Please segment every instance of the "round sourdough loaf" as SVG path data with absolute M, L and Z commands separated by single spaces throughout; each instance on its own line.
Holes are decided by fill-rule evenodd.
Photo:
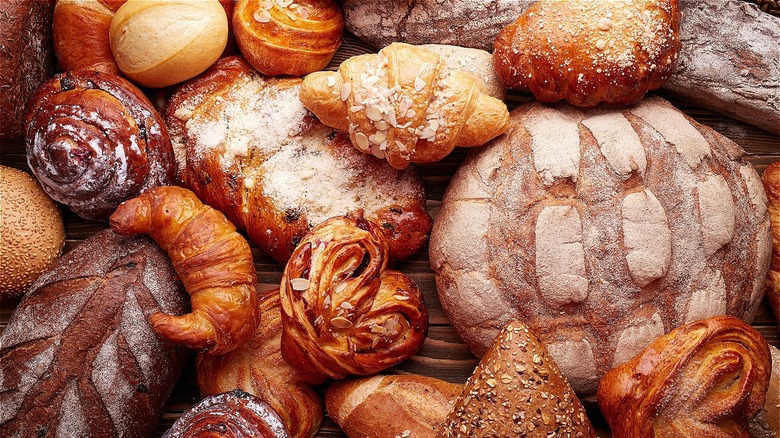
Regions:
M 644 349 L 653 339 L 687 322 L 723 313 L 751 321 L 762 299 L 771 248 L 766 195 L 758 175 L 749 163 L 742 160 L 745 151 L 727 138 L 691 120 L 661 98 L 651 96 L 633 108 L 579 110 L 567 105 L 547 106 L 532 102 L 512 112 L 509 132 L 468 157 L 452 179 L 431 234 L 430 257 L 442 305 L 459 334 L 478 356 L 485 352 L 503 324 L 513 317 L 523 320 L 537 332 L 579 395 L 593 395 L 602 374 Z

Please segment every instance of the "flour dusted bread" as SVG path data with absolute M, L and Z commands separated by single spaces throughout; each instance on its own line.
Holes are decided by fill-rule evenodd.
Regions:
M 240 58 L 222 58 L 213 68 L 175 92 L 163 114 L 174 138 L 181 139 L 186 155 L 187 182 L 204 202 L 222 211 L 264 251 L 284 264 L 300 239 L 314 226 L 328 218 L 363 209 L 366 218 L 380 225 L 389 241 L 391 256 L 401 258 L 412 254 L 424 244 L 432 222 L 424 208 L 425 198 L 420 180 L 411 170 L 397 171 L 378 159 L 361 154 L 350 145 L 348 138 L 319 123 L 298 100 L 301 80 L 296 78 L 268 78 L 259 74 Z
M 584 111 L 563 104 L 551 107 L 532 102 L 512 111 L 510 132 L 469 156 L 455 175 L 445 196 L 431 237 L 430 256 L 442 305 L 459 334 L 477 355 L 483 354 L 502 324 L 511 318 L 522 319 L 537 333 L 575 390 L 582 395 L 593 395 L 601 374 L 633 357 L 653 339 L 682 324 L 712 315 L 730 314 L 750 322 L 762 300 L 771 244 L 766 195 L 756 171 L 742 158 L 744 151 L 731 141 L 688 118 L 661 98 L 651 96 L 633 108 L 618 110 L 599 109 Z
M 38 278 L 14 312 L 0 338 L 0 437 L 60 437 L 150 437 L 185 363 L 187 349 L 159 339 L 146 318 L 151 314 L 159 311 L 180 314 L 187 310 L 186 295 L 165 253 L 146 237 L 122 237 L 107 229 L 92 236 L 56 261 L 52 268 Z

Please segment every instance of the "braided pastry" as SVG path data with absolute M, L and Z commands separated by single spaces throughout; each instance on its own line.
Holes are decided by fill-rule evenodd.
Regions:
M 387 269 L 388 255 L 387 243 L 380 228 L 357 213 L 349 216 L 332 218 L 315 227 L 301 242 L 292 255 L 283 273 L 280 291 L 284 329 L 282 336 L 282 353 L 289 362 L 307 374 L 309 383 L 322 383 L 327 377 L 338 379 L 351 374 L 364 375 L 375 374 L 406 359 L 418 350 L 425 338 L 428 324 L 428 315 L 419 289 L 412 279 L 400 272 Z
M 766 296 L 775 316 L 776 320 L 780 323 L 780 160 L 769 165 L 765 170 L 762 177 L 768 200 L 768 208 L 770 217 L 773 247 L 770 267 L 767 277 L 767 287 Z
M 451 152 L 455 146 L 478 146 L 507 131 L 509 118 L 506 105 L 498 99 L 482 93 L 472 76 L 458 70 L 449 70 L 439 55 L 424 49 L 403 43 L 394 43 L 374 54 L 355 56 L 343 62 L 337 72 L 317 72 L 305 77 L 300 96 L 302 102 L 326 125 L 342 130 L 349 130 L 353 145 L 362 151 L 386 159 L 394 168 L 405 168 L 410 163 L 425 163 L 438 161 Z
M 628 362 L 612 370 L 605 375 L 598 388 L 598 403 L 611 428 L 615 438 L 657 436 L 748 437 L 747 422 L 762 409 L 771 372 L 770 352 L 766 340 L 750 326 L 738 319 L 728 316 L 717 316 L 684 325 L 652 342 L 645 350 Z
M 344 26 L 343 14 L 338 4 L 333 0 L 238 0 L 233 17 L 233 26 L 240 51 L 251 65 L 264 74 L 274 76 L 278 75 L 301 76 L 325 68 L 333 57 L 340 44 Z
M 163 436 L 163 438 L 191 438 L 202 437 L 245 438 L 288 438 L 289 436 L 284 424 L 278 414 L 265 402 L 241 390 L 235 390 L 230 392 L 207 397 L 188 409 L 182 415 Z
M 176 316 L 159 313 L 151 314 L 150 321 L 155 330 L 165 338 L 214 355 L 219 355 L 235 349 L 251 336 L 258 321 L 256 290 L 257 278 L 250 246 L 222 213 L 204 204 L 189 190 L 173 186 L 165 186 L 152 189 L 120 205 L 110 219 L 111 226 L 121 235 L 148 234 L 168 253 L 174 267 L 191 298 L 192 312 L 183 316 Z
M 124 79 L 113 75 L 85 70 L 61 74 L 43 84 L 32 98 L 26 117 L 25 134 L 28 164 L 48 195 L 55 200 L 68 206 L 81 217 L 88 219 L 106 219 L 122 201 L 131 198 L 152 187 L 169 184 L 173 181 L 175 169 L 173 150 L 167 131 L 160 117 L 140 90 Z
M 224 355 L 218 356 L 199 354 L 197 360 L 197 383 L 202 396 L 212 395 L 238 388 L 248 392 L 266 401 L 280 416 L 289 429 L 290 436 L 294 438 L 305 438 L 314 436 L 323 420 L 323 409 L 322 402 L 316 392 L 304 382 L 304 376 L 283 358 L 281 352 L 281 341 L 282 327 L 279 290 L 275 289 L 262 294 L 258 300 L 258 310 L 263 319 L 249 340 L 236 349 Z

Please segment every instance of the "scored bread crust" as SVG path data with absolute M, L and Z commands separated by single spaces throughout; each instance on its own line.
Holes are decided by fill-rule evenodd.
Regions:
M 442 306 L 462 338 L 478 356 L 484 353 L 503 323 L 512 318 L 522 319 L 539 335 L 579 395 L 594 395 L 600 375 L 632 357 L 656 337 L 686 322 L 717 314 L 730 314 L 750 322 L 762 301 L 771 243 L 766 195 L 760 179 L 739 146 L 709 128 L 695 122 L 658 97 L 648 97 L 636 107 L 622 110 L 597 109 L 582 111 L 565 104 L 549 107 L 534 102 L 512 111 L 509 133 L 469 156 L 456 173 L 446 193 L 431 236 L 430 257 Z
M 412 170 L 397 171 L 376 158 L 362 154 L 351 146 L 348 137 L 321 124 L 298 100 L 301 78 L 268 78 L 258 73 L 239 57 L 221 58 L 212 68 L 177 89 L 163 110 L 163 118 L 170 127 L 175 149 L 186 158 L 186 174 L 183 178 L 203 201 L 223 212 L 265 252 L 284 264 L 301 238 L 314 226 L 328 218 L 363 209 L 365 217 L 381 226 L 388 240 L 392 258 L 405 258 L 417 251 L 426 241 L 432 222 L 425 209 L 425 198 L 421 180 Z

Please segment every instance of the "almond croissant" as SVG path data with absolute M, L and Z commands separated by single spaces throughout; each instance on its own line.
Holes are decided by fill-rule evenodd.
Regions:
M 318 72 L 308 75 L 303 82 L 300 99 L 324 124 L 342 130 L 348 130 L 353 144 L 361 151 L 386 159 L 395 168 L 405 168 L 410 163 L 425 163 L 438 161 L 451 152 L 455 146 L 480 146 L 508 129 L 508 112 L 505 104 L 497 99 L 482 93 L 471 76 L 458 70 L 450 70 L 439 55 L 424 49 L 403 43 L 394 43 L 374 54 L 355 56 L 343 62 L 337 72 Z
M 641 353 L 628 362 L 608 372 L 598 386 L 598 403 L 616 438 L 629 437 L 673 437 L 682 436 L 705 437 L 748 437 L 747 422 L 762 409 L 771 373 L 770 351 L 766 340 L 754 329 L 740 320 L 729 316 L 717 316 L 687 324 L 655 340 Z
M 331 218 L 313 229 L 301 242 L 292 255 L 283 274 L 280 288 L 283 328 L 281 344 L 284 357 L 291 364 L 307 374 L 308 383 L 315 384 L 323 382 L 327 377 L 339 379 L 351 374 L 362 375 L 375 374 L 408 358 L 419 349 L 425 338 L 428 325 L 428 315 L 419 289 L 412 279 L 400 272 L 387 269 L 388 255 L 387 243 L 379 226 L 364 219 L 361 213 L 347 216 Z
M 173 186 L 164 186 L 149 190 L 138 197 L 122 203 L 110 218 L 110 224 L 121 235 L 148 234 L 167 252 L 185 288 L 191 296 L 192 313 L 182 316 L 155 313 L 150 316 L 151 325 L 163 337 L 213 355 L 221 355 L 238 347 L 251 336 L 258 320 L 256 289 L 257 277 L 249 245 L 222 213 L 204 204 L 189 190 Z

